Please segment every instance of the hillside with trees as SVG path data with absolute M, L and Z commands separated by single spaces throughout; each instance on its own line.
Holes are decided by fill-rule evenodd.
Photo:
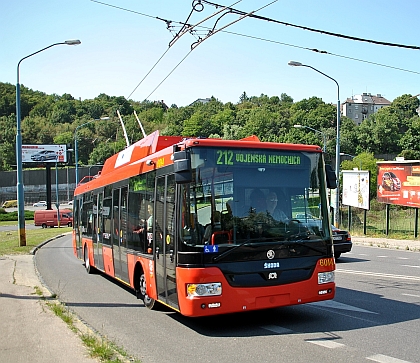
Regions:
M 227 139 L 238 139 L 254 134 L 264 141 L 313 144 L 323 145 L 321 134 L 301 128 L 294 128 L 295 124 L 307 126 L 326 134 L 327 161 L 335 157 L 336 127 L 336 107 L 315 96 L 296 102 L 285 93 L 275 96 L 248 96 L 245 92 L 240 95 L 237 103 L 223 103 L 213 96 L 208 103 L 195 102 L 188 106 L 167 105 L 162 101 L 148 101 L 138 102 L 120 97 L 101 94 L 94 99 L 80 100 L 69 94 L 57 95 L 35 91 L 21 85 L 22 144 L 73 144 L 76 127 L 91 122 L 77 130 L 79 163 L 87 165 L 101 164 L 110 156 L 126 147 L 123 131 L 116 112 L 119 111 L 124 121 L 129 139 L 133 143 L 143 136 L 133 111 L 137 112 L 147 134 L 157 129 L 164 135 L 215 137 Z M 391 154 L 403 156 L 407 159 L 420 159 L 420 118 L 416 111 L 419 106 L 419 99 L 410 95 L 402 95 L 394 100 L 390 106 L 382 109 L 356 126 L 353 121 L 345 117 L 341 118 L 341 151 L 358 157 L 342 164 L 344 168 L 357 167 L 362 159 L 374 167 L 374 155 Z M 16 101 L 15 86 L 7 83 L 0 83 L 0 127 L 3 131 L 0 135 L 0 171 L 12 170 L 16 163 L 15 152 L 16 126 Z M 107 120 L 99 119 L 107 116 Z

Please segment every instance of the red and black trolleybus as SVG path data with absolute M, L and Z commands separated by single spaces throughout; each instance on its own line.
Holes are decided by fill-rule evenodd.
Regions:
M 156 131 L 111 157 L 106 161 L 100 174 L 77 186 L 74 197 L 73 246 L 75 255 L 83 261 L 88 272 L 96 269 L 132 287 L 147 307 L 153 308 L 157 302 L 168 306 L 186 316 L 202 316 L 270 308 L 332 299 L 335 293 L 334 272 L 335 268 L 327 191 L 335 182 L 326 171 L 322 150 L 318 146 L 261 142 L 255 137 L 235 141 L 218 139 L 189 138 L 161 136 Z

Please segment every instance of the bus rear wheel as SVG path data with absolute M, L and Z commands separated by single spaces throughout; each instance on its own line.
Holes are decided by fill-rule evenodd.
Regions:
M 148 296 L 146 290 L 146 280 L 145 275 L 143 272 L 140 276 L 139 283 L 139 288 L 138 295 L 141 300 L 143 300 L 144 305 L 148 308 L 152 310 L 153 309 L 155 304 L 155 300 Z
M 85 245 L 84 252 L 84 263 L 87 273 L 90 274 L 93 272 L 93 268 L 91 267 L 90 262 L 88 250 L 86 246 Z

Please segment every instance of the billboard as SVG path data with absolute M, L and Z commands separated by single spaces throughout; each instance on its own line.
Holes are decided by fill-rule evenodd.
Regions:
M 377 200 L 383 203 L 414 207 L 420 207 L 420 161 L 397 161 L 395 162 L 377 162 Z
M 369 197 L 369 193 L 370 179 L 369 171 L 355 170 L 342 170 L 343 183 L 342 188 L 343 192 L 342 197 L 342 204 L 368 210 L 370 209 Z
M 66 145 L 22 145 L 22 163 L 55 163 L 57 162 L 62 163 L 67 163 L 67 152 Z

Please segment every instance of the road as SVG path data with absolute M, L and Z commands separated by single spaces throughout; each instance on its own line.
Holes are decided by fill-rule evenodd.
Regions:
M 246 363 L 265 362 L 374 362 L 387 363 L 420 362 L 420 254 L 415 252 L 360 246 L 354 246 L 352 253 L 344 254 L 337 266 L 337 293 L 334 301 L 207 318 L 187 318 L 164 308 L 154 311 L 146 309 L 132 292 L 100 274 L 87 275 L 81 262 L 73 256 L 70 237 L 67 236 L 44 245 L 36 254 L 37 267 L 47 286 L 88 324 L 145 363 L 160 362 L 207 363 L 236 362 Z

